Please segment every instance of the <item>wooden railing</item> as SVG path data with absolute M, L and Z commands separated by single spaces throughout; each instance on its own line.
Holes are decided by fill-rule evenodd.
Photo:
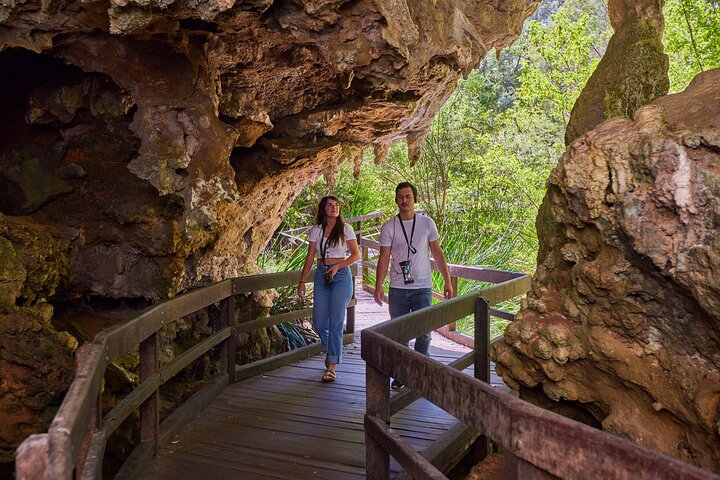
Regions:
M 344 221 L 352 226 L 358 238 L 379 231 L 380 221 L 385 215 L 381 212 L 376 211 L 369 214 L 345 218 Z M 278 232 L 278 240 L 281 245 L 285 245 L 290 244 L 296 247 L 308 242 L 307 237 L 307 233 L 312 226 L 311 225 Z M 367 250 L 363 258 L 367 259 Z
M 228 384 L 241 380 L 320 353 L 321 345 L 314 344 L 244 365 L 236 365 L 234 335 L 310 316 L 310 308 L 239 323 L 235 313 L 235 297 L 255 291 L 296 285 L 299 280 L 300 271 L 291 272 L 248 276 L 228 280 L 184 294 L 148 309 L 136 317 L 99 333 L 95 338 L 78 349 L 77 356 L 78 367 L 73 381 L 47 433 L 33 435 L 20 445 L 16 454 L 16 476 L 17 480 L 101 478 L 104 454 L 108 438 L 134 411 L 140 411 L 140 442 L 115 478 L 132 478 L 163 446 Z M 217 331 L 160 368 L 158 360 L 158 342 L 159 330 L 185 316 L 218 303 L 222 317 Z M 220 373 L 201 390 L 159 423 L 158 388 L 181 370 L 214 348 L 220 351 Z M 108 367 L 114 360 L 139 346 L 140 356 L 140 384 L 109 412 L 103 418 L 100 403 L 103 379 Z M 344 343 L 352 343 L 354 339 L 355 293 L 348 307 Z
M 507 452 L 506 478 L 529 479 L 610 480 L 615 479 L 649 480 L 668 479 L 701 480 L 720 480 L 718 476 L 528 403 L 492 387 L 488 382 L 490 365 L 488 354 L 490 306 L 522 294 L 530 288 L 530 277 L 521 276 L 363 330 L 361 334 L 361 352 L 367 368 L 366 413 L 365 417 L 367 478 L 371 480 L 389 479 L 389 456 L 394 457 L 411 477 L 418 479 L 446 479 L 442 471 L 447 465 L 432 464 L 391 429 L 390 417 L 419 396 L 425 398 L 474 429 L 481 435 L 470 449 L 476 462 L 487 454 L 487 442 L 490 438 Z M 474 350 L 447 366 L 404 346 L 406 341 L 471 314 L 475 315 Z M 398 379 L 411 389 L 389 398 L 389 377 Z M 464 374 L 461 370 L 474 363 L 474 377 Z

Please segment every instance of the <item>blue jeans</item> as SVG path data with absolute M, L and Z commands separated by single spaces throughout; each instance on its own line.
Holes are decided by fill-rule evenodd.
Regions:
M 428 307 L 432 304 L 432 288 L 408 289 L 390 288 L 389 293 L 389 311 L 391 318 L 393 318 Z M 429 356 L 429 350 L 431 339 L 431 332 L 428 332 L 416 338 L 414 347 L 415 351 Z
M 314 329 L 319 335 L 323 349 L 327 354 L 327 363 L 334 364 L 341 363 L 343 340 L 343 332 L 347 306 L 353 294 L 353 280 L 349 267 L 341 268 L 336 274 L 332 283 L 326 286 L 323 273 L 329 268 L 324 266 L 318 266 L 314 276 L 314 295 L 312 316 Z

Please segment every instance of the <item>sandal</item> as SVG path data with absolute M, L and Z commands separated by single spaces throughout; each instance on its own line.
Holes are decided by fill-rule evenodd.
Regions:
M 335 381 L 336 377 L 336 373 L 328 369 L 324 373 L 322 377 L 322 382 L 325 383 L 331 383 Z

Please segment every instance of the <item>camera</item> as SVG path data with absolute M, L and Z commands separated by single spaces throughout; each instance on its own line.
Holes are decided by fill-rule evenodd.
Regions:
M 334 278 L 330 271 L 328 270 L 323 273 L 324 277 L 325 285 L 328 286 L 333 282 Z
M 409 284 L 414 283 L 414 279 L 412 277 L 410 273 L 411 261 L 408 260 L 399 262 L 399 263 L 403 276 L 403 279 L 405 284 Z

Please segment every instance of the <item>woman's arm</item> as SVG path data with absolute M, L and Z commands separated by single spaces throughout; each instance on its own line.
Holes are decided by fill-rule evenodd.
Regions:
M 336 274 L 339 269 L 349 266 L 356 262 L 360 257 L 358 244 L 356 239 L 352 239 L 347 241 L 347 245 L 350 251 L 350 256 L 343 261 L 333 265 L 329 270 L 333 276 Z
M 313 264 L 315 255 L 316 246 L 316 242 L 310 241 L 308 247 L 308 252 L 304 264 L 303 268 L 301 272 L 298 287 L 298 296 L 304 297 L 306 292 L 306 288 L 305 283 L 307 279 L 308 272 L 309 272 Z

